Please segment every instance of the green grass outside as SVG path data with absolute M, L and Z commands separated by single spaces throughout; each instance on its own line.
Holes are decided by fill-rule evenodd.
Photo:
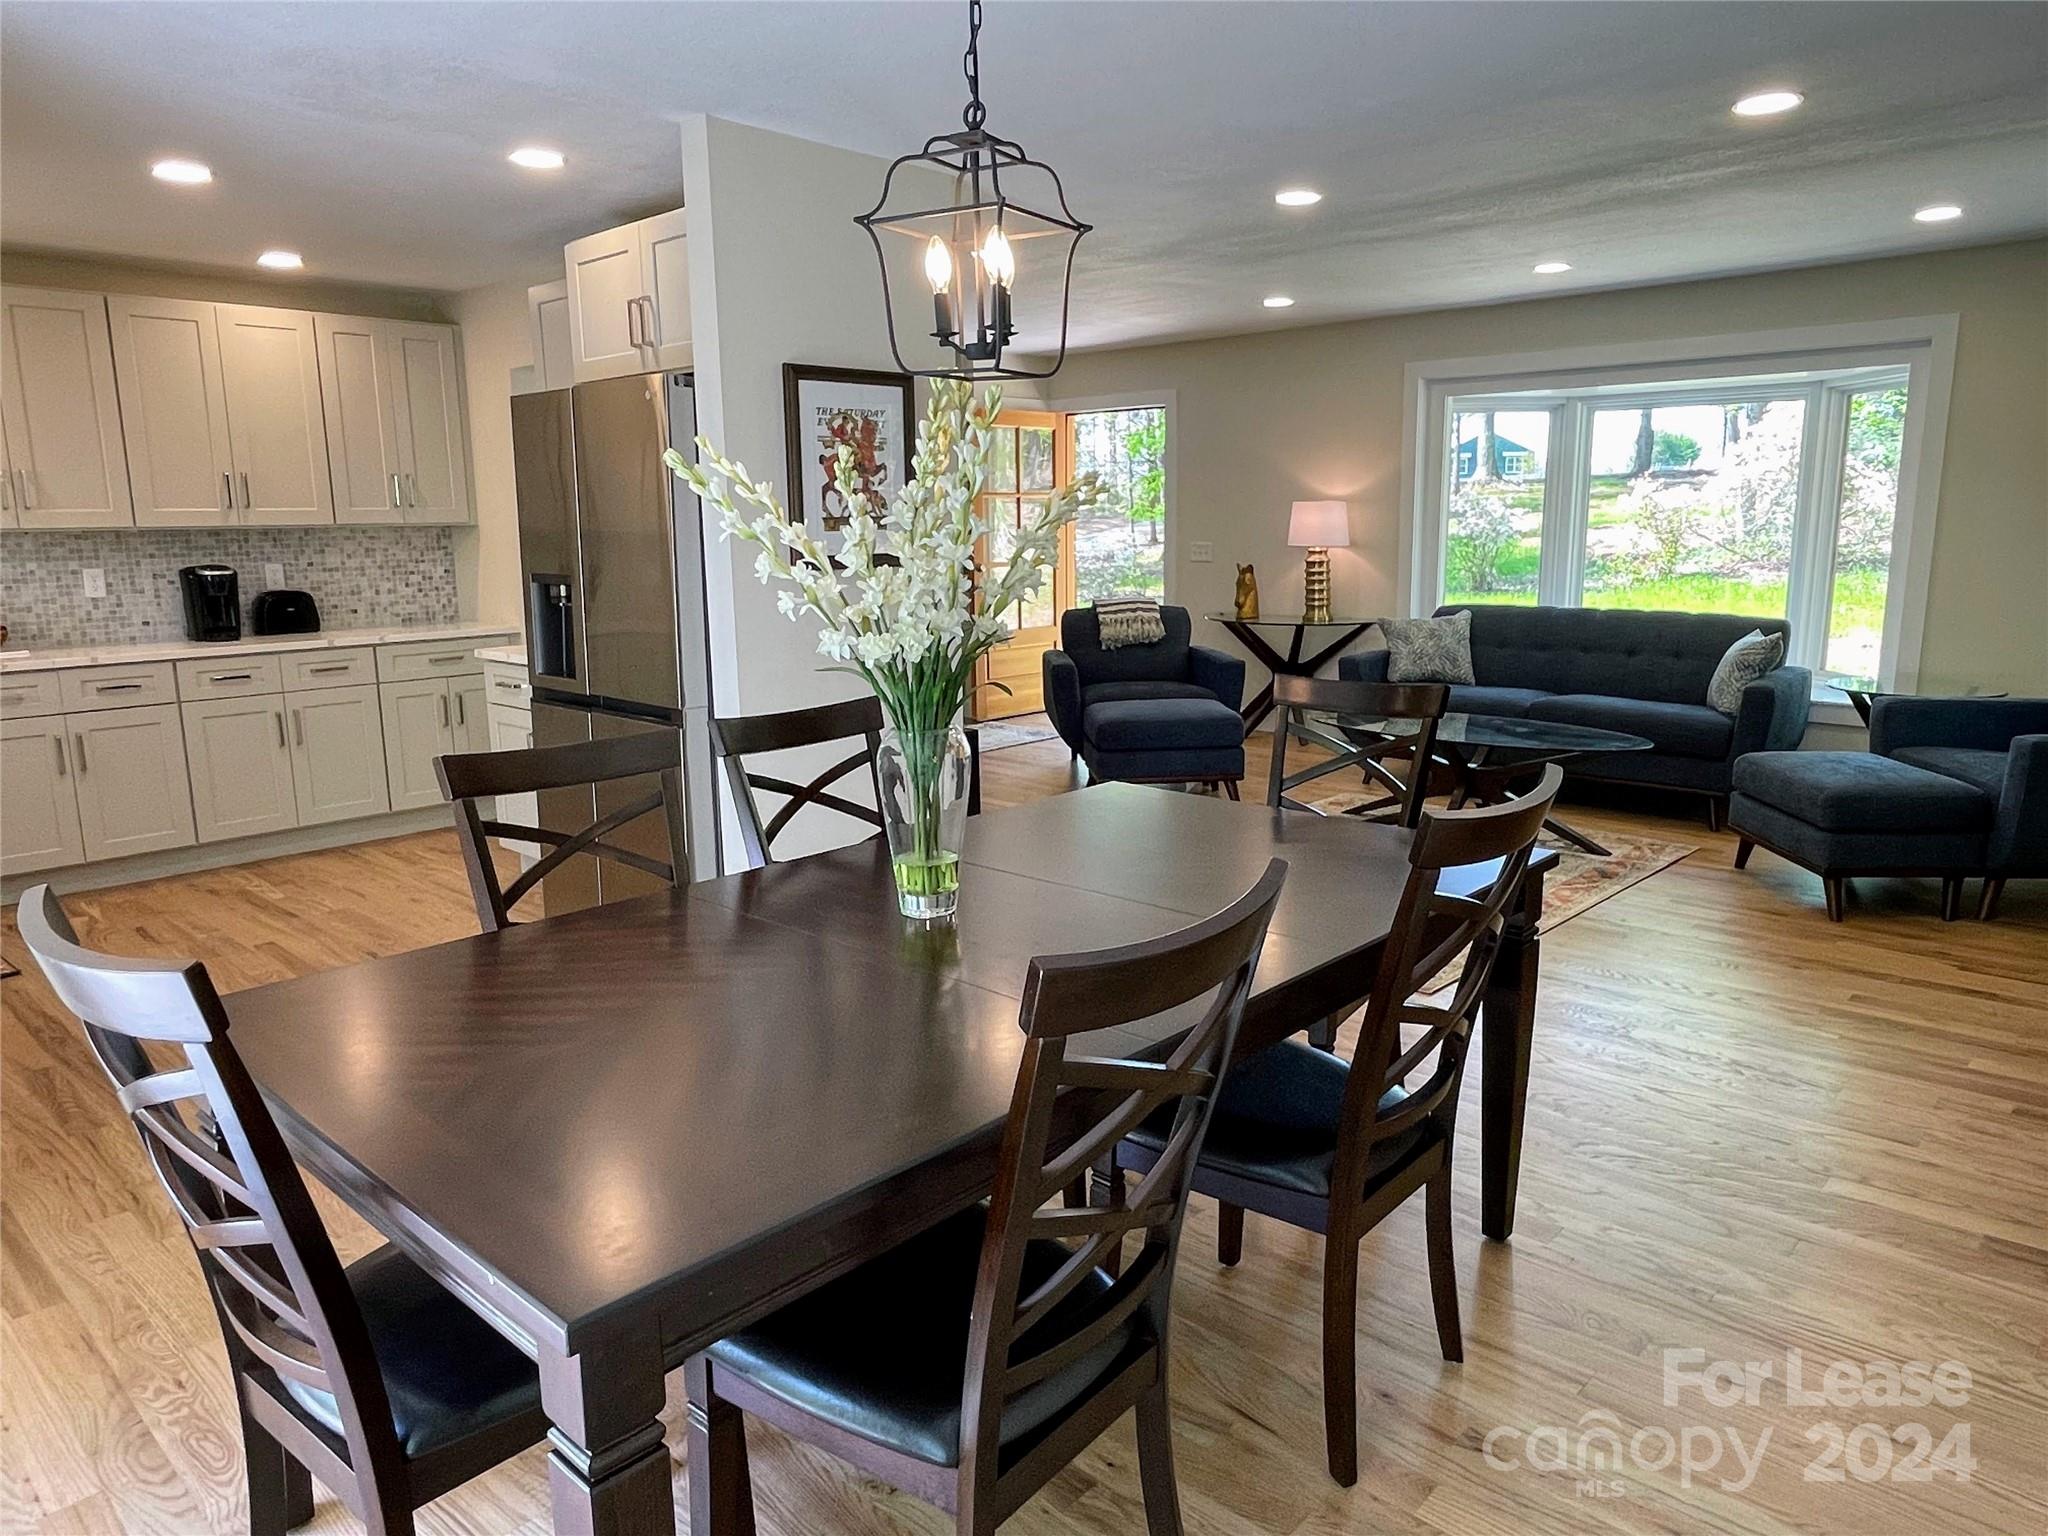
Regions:
M 1582 606 L 1593 608 L 1628 608 L 1655 611 L 1710 612 L 1779 617 L 1787 611 L 1787 583 L 1783 580 L 1746 581 L 1710 575 L 1681 575 L 1670 578 L 1584 592 Z M 1885 612 L 1886 572 L 1876 569 L 1854 569 L 1838 573 L 1834 587 L 1831 631 L 1836 635 L 1865 631 L 1881 634 Z M 1487 592 L 1447 590 L 1444 603 L 1535 605 L 1534 583 L 1537 553 L 1533 540 L 1503 561 L 1503 573 L 1512 579 L 1527 576 L 1513 588 Z

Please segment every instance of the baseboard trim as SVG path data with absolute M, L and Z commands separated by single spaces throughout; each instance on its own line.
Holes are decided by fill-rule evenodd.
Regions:
M 452 809 L 444 804 L 272 833 L 0 878 L 0 905 L 15 905 L 22 891 L 46 882 L 60 893 L 100 889 L 398 836 L 453 826 Z

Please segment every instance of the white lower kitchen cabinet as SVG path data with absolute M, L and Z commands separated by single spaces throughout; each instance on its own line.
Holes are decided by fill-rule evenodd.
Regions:
M 434 760 L 455 750 L 454 709 L 449 678 L 424 678 L 413 681 L 381 684 L 379 689 L 390 804 L 393 811 L 439 804 L 443 801 Z M 464 678 L 452 680 L 464 684 L 472 680 Z
M 285 701 L 291 720 L 291 763 L 300 825 L 311 825 L 383 813 L 391 809 L 384 734 L 378 686 L 369 684 L 285 695 Z
M 533 746 L 532 716 L 529 710 L 493 704 L 489 712 L 489 750 L 497 752 L 526 750 Z M 539 827 L 537 795 L 531 793 L 498 797 L 496 820 L 529 827 Z M 537 861 L 543 851 L 538 843 L 523 840 L 499 839 L 502 846 L 518 855 L 526 866 Z
M 298 824 L 292 756 L 287 744 L 284 699 L 273 694 L 185 703 L 182 710 L 197 840 L 208 842 L 288 829 Z
M 69 742 L 63 717 L 0 720 L 0 875 L 12 875 L 80 863 L 85 856 L 77 800 L 72 781 Z
M 193 845 L 196 837 L 179 705 L 163 704 L 64 716 L 72 747 L 71 764 L 85 857 L 90 860 L 108 859 Z
M 454 713 L 454 750 L 463 753 L 492 751 L 487 682 L 481 674 L 450 679 L 448 685 Z

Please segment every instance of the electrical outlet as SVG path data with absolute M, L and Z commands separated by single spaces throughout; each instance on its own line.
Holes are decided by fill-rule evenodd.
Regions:
M 285 581 L 285 569 L 281 562 L 264 562 L 262 568 L 264 587 L 268 589 L 283 588 Z
M 1189 556 L 1190 561 L 1196 563 L 1214 562 L 1214 546 L 1212 542 L 1206 541 L 1196 541 L 1191 544 Z
M 90 598 L 103 598 L 107 595 L 103 568 L 83 568 L 83 587 L 84 595 Z

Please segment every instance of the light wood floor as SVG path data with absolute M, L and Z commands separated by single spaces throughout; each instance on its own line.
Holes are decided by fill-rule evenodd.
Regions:
M 1675 803 L 1666 812 L 1580 806 L 1584 825 L 1698 844 L 1694 855 L 1547 937 L 1518 1230 L 1506 1246 L 1476 1234 L 1476 1148 L 1461 1147 L 1456 1231 L 1467 1361 L 1439 1361 L 1425 1280 L 1420 1202 L 1366 1240 L 1358 1322 L 1364 1443 L 1361 1483 L 1340 1491 L 1322 1469 L 1317 1329 L 1321 1240 L 1251 1218 L 1241 1267 L 1215 1266 L 1213 1206 L 1196 1201 L 1177 1295 L 1174 1412 L 1188 1536 L 1571 1532 L 2033 1532 L 2048 1521 L 2048 887 L 2013 886 L 1999 924 L 1940 924 L 1928 882 L 1864 883 L 1846 926 L 1825 922 L 1816 881 L 1761 852 L 1745 874 L 1730 870 L 1731 845 Z M 4 982 L 4 1202 L 0 1202 L 0 1530 L 193 1533 L 245 1529 L 235 1417 L 218 1336 L 190 1253 L 77 1035 L 33 974 Z M 80 896 L 69 904 L 87 941 L 119 951 L 200 955 L 227 989 L 460 936 L 474 926 L 451 835 L 433 834 Z M 943 1531 L 934 1514 L 754 1425 L 753 1468 L 765 1536 Z M 1011 1523 L 1018 1536 L 1125 1536 L 1143 1529 L 1129 1424 L 1110 1434 Z M 1961 1361 L 1971 1374 L 1966 1406 L 1838 1408 L 1787 1404 L 1785 1353 L 1799 1350 L 1810 1386 L 1830 1362 Z M 546 1531 L 544 1457 L 536 1450 L 427 1510 L 424 1531 L 497 1535 Z M 1543 1470 L 1547 1426 L 1570 1446 L 1603 1425 L 1627 1438 L 1657 1429 L 1724 1452 L 1705 1472 L 1622 1465 L 1596 1498 L 1573 1470 Z M 1810 1481 L 1828 1424 L 1883 1426 L 1857 1443 L 1863 1469 L 1906 1458 L 1914 1422 L 1940 1439 L 1962 1422 L 1976 1463 L 1968 1479 Z M 1772 1365 L 1756 1406 L 1712 1407 L 1694 1390 L 1666 1402 L 1664 1351 Z M 1051 742 L 991 754 L 985 776 L 990 807 L 1065 789 L 1067 753 Z M 345 1257 L 371 1246 L 366 1228 L 326 1202 Z M 1731 1429 L 1748 1456 L 1769 1431 L 1759 1474 L 1739 1492 Z M 313 1530 L 346 1531 L 354 1522 L 324 1493 Z M 1664 1444 L 1653 1432 L 1637 1442 L 1653 1464 Z

